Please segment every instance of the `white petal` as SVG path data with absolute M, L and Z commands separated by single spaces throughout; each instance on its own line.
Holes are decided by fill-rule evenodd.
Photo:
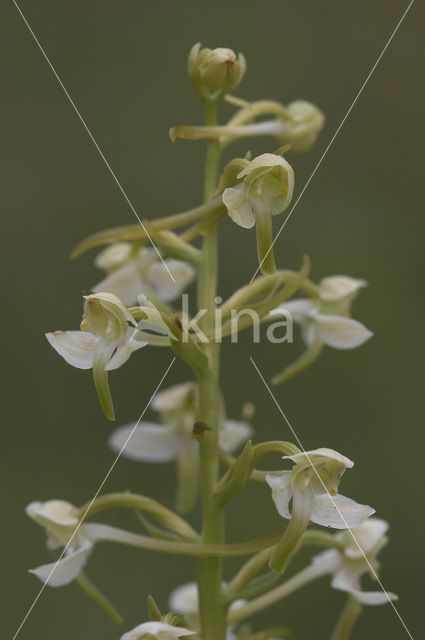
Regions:
M 339 494 L 332 496 L 325 494 L 315 494 L 313 504 L 311 520 L 317 524 L 338 529 L 343 529 L 352 528 L 358 526 L 373 514 L 375 510 L 367 505 L 362 505 L 346 497 Z
M 68 364 L 81 369 L 90 369 L 93 365 L 93 357 L 96 345 L 99 339 L 98 337 L 87 331 L 80 331 L 57 331 L 46 334 L 46 338 L 51 345 L 65 360 Z
M 245 443 L 253 434 L 253 428 L 247 423 L 242 421 L 226 420 L 223 425 L 219 430 L 218 437 L 220 447 L 227 453 L 230 453 Z
M 272 498 L 279 514 L 286 519 L 290 519 L 291 517 L 288 506 L 293 494 L 291 482 L 292 471 L 283 471 L 278 474 L 272 475 L 270 474 L 266 476 L 266 480 L 269 486 L 272 490 Z
M 297 463 L 303 462 L 307 464 L 311 463 L 314 464 L 317 456 L 335 460 L 342 463 L 346 468 L 351 468 L 354 466 L 354 462 L 333 449 L 322 447 L 324 448 L 320 448 L 303 452 L 289 456 L 283 456 L 282 459 L 289 459 Z
M 142 292 L 148 293 L 145 289 L 143 281 L 140 276 L 138 268 L 137 261 L 133 261 L 114 271 L 91 289 L 95 292 L 107 292 L 115 295 L 123 301 L 126 305 L 131 306 L 137 304 L 137 296 Z
M 189 264 L 182 261 L 169 259 L 164 261 L 167 268 L 167 270 L 163 263 L 159 261 L 155 262 L 149 270 L 147 276 L 150 284 L 160 299 L 166 302 L 170 302 L 180 296 L 181 292 L 188 286 L 195 276 L 195 269 Z M 174 279 L 171 279 L 170 272 Z
M 175 426 L 164 426 L 152 423 L 143 422 L 134 429 L 134 424 L 126 425 L 115 430 L 109 440 L 109 445 L 115 452 L 120 452 L 123 446 L 125 445 L 122 455 L 133 460 L 148 462 L 167 462 L 175 458 L 177 454 L 178 441 Z
M 336 301 L 353 294 L 361 288 L 367 286 L 367 282 L 365 280 L 352 278 L 347 276 L 330 276 L 322 279 L 319 284 L 320 294 L 321 299 L 325 301 Z
M 198 593 L 197 584 L 194 582 L 190 582 L 182 585 L 176 588 L 171 592 L 169 600 L 169 608 L 183 615 L 197 613 L 198 611 Z
M 108 371 L 116 369 L 122 366 L 130 357 L 134 352 L 148 345 L 148 343 L 140 338 L 140 332 L 136 329 L 129 327 L 127 331 L 127 339 L 118 346 L 116 351 L 107 365 L 106 370 Z
M 246 196 L 243 183 L 234 187 L 230 187 L 224 190 L 222 198 L 229 215 L 235 223 L 244 228 L 252 228 L 255 223 L 255 217 L 251 206 Z
M 151 407 L 156 411 L 168 411 L 173 410 L 183 405 L 186 401 L 189 395 L 193 393 L 197 386 L 195 382 L 190 381 L 181 384 L 175 385 L 156 394 L 151 403 Z
M 363 324 L 353 319 L 335 315 L 328 315 L 315 313 L 312 317 L 316 325 L 319 339 L 327 345 L 337 349 L 352 349 L 361 345 L 372 337 L 373 333 L 366 328 Z
M 282 309 L 288 311 L 291 315 L 294 322 L 299 323 L 304 322 L 307 318 L 310 312 L 316 308 L 315 305 L 311 299 L 303 299 L 301 298 L 288 301 L 276 309 Z
M 29 572 L 34 574 L 43 582 L 52 587 L 57 587 L 65 585 L 75 579 L 86 564 L 93 547 L 92 543 L 86 541 L 81 547 L 74 551 L 70 551 L 60 561 L 43 565 Z
M 398 596 L 394 593 L 381 591 L 363 591 L 354 589 L 350 591 L 350 592 L 353 597 L 360 602 L 365 605 L 379 605 L 386 604 L 392 601 L 398 600 Z
M 155 637 L 159 640 L 173 640 L 182 636 L 195 635 L 195 632 L 182 627 L 177 627 L 161 622 L 150 621 L 139 625 L 132 630 L 124 634 L 121 638 L 121 640 L 141 640 L 146 635 L 150 635 Z
M 346 556 L 353 558 L 358 558 L 363 557 L 363 554 L 368 554 L 378 543 L 382 539 L 389 527 L 387 522 L 378 518 L 371 518 L 352 530 L 353 536 L 349 535 L 348 533 L 344 534 L 344 552 Z

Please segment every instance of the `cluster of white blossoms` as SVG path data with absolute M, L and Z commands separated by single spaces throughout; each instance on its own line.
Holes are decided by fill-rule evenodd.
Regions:
M 281 627 L 254 633 L 238 623 L 312 580 L 330 574 L 332 587 L 345 592 L 356 606 L 384 604 L 397 598 L 393 593 L 363 590 L 361 580 L 367 572 L 376 578 L 379 567 L 377 556 L 387 541 L 388 523 L 373 516 L 375 509 L 338 493 L 342 475 L 355 464 L 341 453 L 326 447 L 305 451 L 285 441 L 252 443 L 253 431 L 246 413 L 240 421 L 226 417 L 219 382 L 219 340 L 233 312 L 251 307 L 261 322 L 287 314 L 299 325 L 305 348 L 301 356 L 273 379 L 276 384 L 284 382 L 314 362 L 325 346 L 348 351 L 365 343 L 373 334 L 351 315 L 352 302 L 367 282 L 343 275 L 325 277 L 317 285 L 309 279 L 310 263 L 306 258 L 299 272 L 277 269 L 273 253 L 273 218 L 290 207 L 294 191 L 294 170 L 283 155 L 289 147 L 255 157 L 233 158 L 219 178 L 215 169 L 220 151 L 237 138 L 267 134 L 298 151 L 309 149 L 323 126 L 324 116 L 316 106 L 301 99 L 285 107 L 273 101 L 246 102 L 227 93 L 238 85 L 246 70 L 245 58 L 226 48 L 206 49 L 196 44 L 189 53 L 189 78 L 204 103 L 207 127 L 174 126 L 171 137 L 208 138 L 209 150 L 204 204 L 189 211 L 155 220 L 150 227 L 165 259 L 146 245 L 149 233 L 143 225 L 94 235 L 85 248 L 112 243 L 96 257 L 96 264 L 106 275 L 85 298 L 80 330 L 46 333 L 50 345 L 73 367 L 92 370 L 97 394 L 107 419 L 116 419 L 108 378 L 109 372 L 122 366 L 134 352 L 148 345 L 168 348 L 193 370 L 193 379 L 154 394 L 150 408 L 159 414 L 158 422 L 146 421 L 120 426 L 107 439 L 113 451 L 133 461 L 149 463 L 177 463 L 177 512 L 148 497 L 127 492 L 98 496 L 81 509 L 61 499 L 30 503 L 25 512 L 46 530 L 48 550 L 61 550 L 58 560 L 31 570 L 44 583 L 56 588 L 76 580 L 88 594 L 111 614 L 112 606 L 88 580 L 84 570 L 97 543 L 106 541 L 196 558 L 199 566 L 198 582 L 178 586 L 169 597 L 169 610 L 164 616 L 152 598 L 148 601 L 149 619 L 123 635 L 121 640 L 171 640 L 194 635 L 205 640 L 270 640 L 288 637 Z M 256 229 L 258 259 L 262 274 L 222 303 L 217 294 L 217 261 L 216 226 L 227 214 L 239 227 Z M 254 540 L 228 544 L 224 535 L 224 510 L 228 502 L 238 496 L 250 479 L 258 481 L 271 493 L 270 504 L 287 523 L 285 529 Z M 171 306 L 197 275 L 199 299 L 194 319 L 200 317 L 205 341 L 192 330 L 187 341 L 182 340 L 187 324 L 183 312 Z M 89 521 L 93 513 L 119 507 L 135 511 L 144 534 Z M 279 586 L 275 584 L 301 546 L 308 542 L 327 548 Z M 240 109 L 225 127 L 216 125 L 216 102 L 224 96 Z M 223 582 L 223 557 L 252 555 L 227 584 Z M 198 494 L 202 495 L 202 526 L 199 533 L 182 517 L 196 505 Z M 278 453 L 289 467 L 275 472 L 256 468 L 257 461 Z M 346 640 L 355 619 L 344 619 L 344 634 L 335 634 L 332 640 Z M 205 237 L 203 249 L 189 244 L 201 234 Z M 178 236 L 173 230 L 192 224 Z M 319 527 L 339 531 L 331 535 Z

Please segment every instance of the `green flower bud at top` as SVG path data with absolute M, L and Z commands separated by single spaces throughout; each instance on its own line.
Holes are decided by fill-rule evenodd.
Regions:
M 210 91 L 224 93 L 229 92 L 239 84 L 245 74 L 246 68 L 246 61 L 242 54 L 236 55 L 231 49 L 225 48 L 217 48 L 212 50 L 208 48 L 201 49 L 201 44 L 197 43 L 191 49 L 188 60 L 188 73 L 192 84 L 197 92 L 204 98 L 209 98 Z
M 240 53 L 238 57 L 231 49 L 225 48 L 217 48 L 213 50 L 207 49 L 201 50 L 198 59 L 201 80 L 213 91 L 222 91 L 227 92 L 232 90 L 241 82 L 246 70 L 246 62 L 244 56 Z
M 244 180 L 235 186 L 225 189 L 223 196 L 223 201 L 231 218 L 241 227 L 250 228 L 256 224 L 258 256 L 262 270 L 266 273 L 274 273 L 275 267 L 272 246 L 273 242 L 272 231 L 272 216 L 282 213 L 290 204 L 294 188 L 294 173 L 290 164 L 281 156 L 269 153 L 265 153 L 248 162 L 244 169 L 236 177 Z
M 308 101 L 298 100 L 291 103 L 287 106 L 287 112 L 292 120 L 288 124 L 287 120 L 284 124 L 285 132 L 281 138 L 282 144 L 291 144 L 291 151 L 300 152 L 304 152 L 309 150 L 314 144 L 318 136 L 324 125 L 325 119 L 324 115 L 318 107 Z

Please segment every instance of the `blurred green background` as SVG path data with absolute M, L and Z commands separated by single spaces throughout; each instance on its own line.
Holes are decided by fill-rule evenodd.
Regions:
M 340 273 L 368 279 L 370 285 L 356 301 L 353 314 L 375 332 L 374 339 L 352 353 L 327 350 L 314 368 L 275 393 L 305 447 L 330 446 L 354 458 L 357 466 L 344 477 L 342 492 L 376 507 L 378 514 L 391 522 L 391 543 L 383 553 L 382 583 L 400 595 L 398 610 L 415 638 L 419 635 L 423 585 L 424 318 L 423 275 L 424 268 L 423 169 L 423 53 L 423 10 L 415 3 L 276 244 L 279 266 L 297 268 L 304 253 L 311 255 L 314 279 Z M 101 416 L 90 374 L 68 367 L 45 342 L 44 331 L 77 327 L 81 317 L 81 292 L 100 279 L 91 254 L 71 263 L 67 257 L 78 240 L 97 229 L 134 222 L 134 217 L 11 1 L 3 4 L 3 52 L 2 142 L 6 182 L 2 189 L 3 333 L 3 443 L 1 449 L 2 522 L 2 602 L 9 601 L 0 618 L 4 638 L 11 638 L 41 586 L 26 570 L 48 560 L 43 532 L 23 514 L 27 502 L 58 497 L 79 504 L 91 497 L 114 459 L 105 442 L 114 427 Z M 181 2 L 143 0 L 71 2 L 21 0 L 21 8 L 140 215 L 150 219 L 188 208 L 200 202 L 204 142 L 169 142 L 167 132 L 172 123 L 201 123 L 201 108 L 185 76 L 188 49 L 199 39 L 205 46 L 229 46 L 246 54 L 249 72 L 236 93 L 247 99 L 274 98 L 285 103 L 302 97 L 318 104 L 327 116 L 326 128 L 311 153 L 291 157 L 299 193 L 407 6 L 407 2 L 352 0 Z M 125 615 L 125 631 L 146 619 L 146 595 L 151 592 L 164 608 L 169 589 L 192 578 L 195 563 L 185 558 L 167 557 L 124 548 L 100 546 L 90 561 L 89 574 Z M 258 439 L 276 438 L 291 439 L 291 435 L 248 359 L 252 355 L 267 378 L 294 358 L 299 346 L 253 345 L 246 334 L 238 345 L 223 346 L 222 375 L 229 417 L 239 418 L 241 405 L 248 400 L 257 405 L 254 423 Z M 74 586 L 45 590 L 19 635 L 23 639 L 117 638 L 123 633 Z M 298 638 L 327 639 L 345 596 L 330 589 L 326 579 L 252 619 L 254 628 L 283 622 L 295 628 Z M 166 350 L 143 350 L 111 378 L 119 424 L 136 421 L 171 358 Z M 224 297 L 251 277 L 256 267 L 254 235 L 227 221 L 222 225 L 220 294 Z M 254 485 L 228 509 L 231 540 L 259 536 L 281 525 L 265 489 Z M 174 467 L 139 465 L 121 458 L 104 491 L 134 489 L 173 505 Z M 365 609 L 354 638 L 404 638 L 407 634 L 390 606 Z M 185 379 L 189 371 L 178 362 L 167 384 Z M 274 149 L 275 142 L 260 140 L 248 144 L 256 152 Z M 226 577 L 238 564 L 229 562 Z M 232 151 L 245 152 L 247 144 Z

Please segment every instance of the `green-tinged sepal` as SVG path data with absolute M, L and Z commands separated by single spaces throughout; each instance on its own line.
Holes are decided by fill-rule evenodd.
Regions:
M 249 440 L 246 444 L 242 452 L 230 468 L 221 479 L 214 494 L 213 501 L 218 506 L 222 506 L 240 493 L 245 486 L 252 472 L 254 461 L 252 442 Z
M 163 617 L 161 612 L 152 595 L 148 595 L 147 601 L 148 613 L 150 622 L 151 621 L 161 621 L 162 617 Z

